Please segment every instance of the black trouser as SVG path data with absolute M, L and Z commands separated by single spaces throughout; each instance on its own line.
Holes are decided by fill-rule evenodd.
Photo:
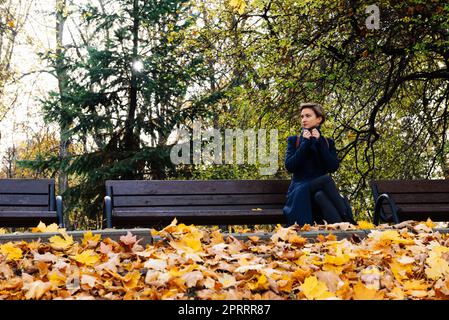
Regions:
M 313 200 L 319 207 L 324 220 L 328 223 L 336 223 L 346 221 L 353 223 L 352 215 L 344 200 L 341 196 L 332 178 L 328 175 L 324 175 L 315 179 L 310 182 L 310 192 Z

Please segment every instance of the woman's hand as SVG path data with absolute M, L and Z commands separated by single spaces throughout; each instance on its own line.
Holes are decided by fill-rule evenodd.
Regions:
M 303 137 L 307 139 L 310 139 L 312 135 L 309 130 L 304 130 L 303 133 Z
M 317 141 L 320 137 L 320 133 L 317 129 L 313 129 L 311 135 L 313 137 L 317 139 Z

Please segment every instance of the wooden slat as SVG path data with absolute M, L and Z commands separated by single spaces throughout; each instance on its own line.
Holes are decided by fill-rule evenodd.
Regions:
M 228 195 L 177 195 L 155 196 L 114 196 L 113 200 L 114 202 L 114 207 L 145 206 L 179 206 L 202 205 L 225 205 L 252 204 L 255 206 L 263 204 L 285 204 L 286 198 L 286 193 L 280 194 L 244 194 L 234 195 L 236 194 Z
M 281 209 L 275 209 L 273 210 L 265 210 L 257 213 L 247 210 L 196 210 L 179 212 L 167 211 L 121 211 L 113 213 L 113 224 L 116 226 L 141 226 L 168 225 L 175 217 L 179 223 L 212 225 L 229 224 L 262 224 L 285 223 L 286 221 Z
M 259 216 L 278 214 L 282 215 L 282 209 L 268 209 L 259 211 L 245 210 L 215 210 L 205 209 L 201 210 L 186 210 L 174 213 L 170 210 L 144 210 L 138 211 L 118 210 L 114 210 L 114 216 L 146 216 L 150 214 L 155 217 L 163 217 L 168 215 L 177 216 L 196 216 L 200 217 L 205 216 L 210 216 L 214 217 L 222 215 L 227 217 L 240 215 Z
M 429 218 L 433 221 L 448 221 L 449 219 L 449 214 L 448 212 L 444 212 L 438 213 L 439 212 L 436 212 L 432 213 L 400 213 L 399 217 L 401 221 L 410 220 L 421 221 L 425 221 Z
M 444 204 L 449 204 L 449 193 L 406 193 L 408 194 L 400 193 L 388 193 L 389 196 L 394 200 L 396 204 L 410 204 L 414 203 L 419 204 L 423 204 L 427 203 L 431 204 L 435 204 L 439 203 Z
M 54 183 L 54 179 L 0 179 L 0 194 L 8 194 L 12 193 L 25 194 L 40 194 L 38 193 L 45 194 L 49 194 L 49 185 Z
M 49 211 L 49 209 L 48 205 L 44 206 L 0 206 L 0 212 L 5 211 Z
M 246 193 L 250 194 L 259 193 L 286 193 L 290 184 L 290 180 L 142 180 L 138 181 L 132 180 L 108 180 L 106 183 L 106 188 L 113 187 L 113 195 L 124 195 L 128 194 L 137 195 L 158 195 L 169 194 L 173 195 L 192 194 L 237 194 Z
M 33 206 L 49 206 L 49 198 L 48 194 L 41 195 L 29 194 L 18 195 L 16 194 L 0 194 L 0 206 L 20 206 L 24 205 Z
M 449 179 L 440 180 L 380 180 L 373 182 L 378 186 L 379 194 L 384 193 L 435 193 L 439 192 L 444 193 L 449 193 Z
M 404 214 L 430 214 L 428 215 L 437 214 L 447 214 L 447 219 L 449 222 L 449 204 L 443 204 L 445 205 L 437 204 L 431 204 L 433 205 L 425 204 L 406 204 L 399 206 L 398 205 L 399 215 Z M 389 206 L 383 205 L 383 211 L 387 214 L 391 213 Z
M 29 218 L 44 217 L 51 218 L 56 217 L 56 211 L 0 211 L 0 218 L 2 219 L 17 218 Z
M 40 221 L 44 222 L 45 224 L 58 223 L 57 215 L 55 211 L 24 211 L 20 212 L 16 211 L 0 211 L 0 227 L 34 227 L 38 225 Z
M 206 210 L 248 210 L 260 208 L 265 209 L 278 209 L 283 208 L 284 204 L 270 204 L 248 205 L 244 205 L 238 204 L 234 205 L 230 204 L 231 205 L 214 205 L 192 206 L 165 206 L 143 207 L 114 207 L 114 210 L 119 211 L 156 211 L 160 210 L 167 211 L 173 211 Z

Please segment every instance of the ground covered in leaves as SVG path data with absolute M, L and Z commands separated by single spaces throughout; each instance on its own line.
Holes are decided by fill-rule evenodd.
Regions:
M 224 235 L 218 230 L 188 226 L 174 222 L 162 230 L 152 232 L 162 240 L 146 245 L 130 233 L 116 241 L 86 232 L 82 241 L 76 242 L 64 229 L 60 229 L 55 225 L 46 226 L 42 223 L 32 232 L 60 232 L 45 242 L 8 242 L 0 245 L 0 299 L 449 299 L 449 235 L 434 230 L 438 225 L 430 221 L 420 223 L 409 222 L 372 230 L 366 238 L 361 239 L 356 236 L 338 241 L 334 235 L 321 235 L 312 241 L 302 237 L 297 226 L 286 228 L 279 226 L 267 241 L 253 235 L 243 242 L 230 235 Z M 351 226 L 338 224 L 325 226 L 320 228 L 307 226 L 302 230 L 344 230 L 363 229 L 372 225 Z

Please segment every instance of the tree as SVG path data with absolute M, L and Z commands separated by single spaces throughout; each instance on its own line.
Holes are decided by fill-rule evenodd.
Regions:
M 261 0 L 252 2 L 238 1 L 216 2 L 207 11 L 216 23 L 200 30 L 199 46 L 205 53 L 217 58 L 225 71 L 221 77 L 222 95 L 229 99 L 216 103 L 224 106 L 220 121 L 222 126 L 259 127 L 275 127 L 281 130 L 280 143 L 284 148 L 287 135 L 296 134 L 299 127 L 298 108 L 299 102 L 314 101 L 323 103 L 329 111 L 329 120 L 324 132 L 336 139 L 342 166 L 336 177 L 345 192 L 349 192 L 359 212 L 372 205 L 367 182 L 372 178 L 390 177 L 399 178 L 422 178 L 447 176 L 449 165 L 447 154 L 448 137 L 449 49 L 448 17 L 449 8 L 444 1 L 425 2 L 418 0 L 400 1 L 380 1 L 376 3 L 380 10 L 380 29 L 369 29 L 367 23 L 369 16 L 367 5 L 358 1 L 337 1 Z
M 28 18 L 30 9 L 34 2 L 34 0 L 26 1 L 23 0 L 13 1 L 0 0 L 0 122 L 4 118 L 9 109 L 9 107 L 4 103 L 5 87 L 12 78 L 14 74 L 14 72 L 11 67 L 11 63 L 17 42 L 17 36 L 22 29 L 25 23 Z
M 174 168 L 170 161 L 169 135 L 187 118 L 197 116 L 197 110 L 185 107 L 188 87 L 203 78 L 203 60 L 197 52 L 184 44 L 185 32 L 195 20 L 195 16 L 189 13 L 189 5 L 184 1 L 171 0 L 157 1 L 120 0 L 116 1 L 100 1 L 98 5 L 90 4 L 81 8 L 82 24 L 95 37 L 93 42 L 77 44 L 73 54 L 67 51 L 50 52 L 47 56 L 55 70 L 63 65 L 64 79 L 64 90 L 50 93 L 50 97 L 43 104 L 46 120 L 58 123 L 73 141 L 88 144 L 84 154 L 68 154 L 66 158 L 50 157 L 44 161 L 28 162 L 33 168 L 45 167 L 63 170 L 79 179 L 79 183 L 68 190 L 67 196 L 72 205 L 80 207 L 93 216 L 100 212 L 105 179 L 140 179 L 144 178 L 161 179 L 166 177 Z

